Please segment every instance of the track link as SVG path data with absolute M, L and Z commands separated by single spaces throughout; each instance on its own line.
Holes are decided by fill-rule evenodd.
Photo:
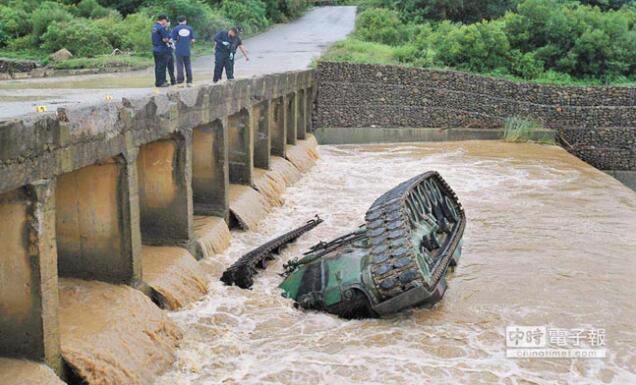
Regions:
M 382 301 L 387 300 L 418 286 L 423 286 L 432 291 L 452 261 L 452 254 L 463 233 L 465 225 L 465 214 L 453 190 L 437 172 L 432 171 L 407 180 L 378 198 L 366 213 L 365 219 L 370 251 L 369 260 L 371 276 Z M 420 240 L 414 239 L 414 233 L 419 223 L 425 223 L 436 227 L 436 231 Z M 425 279 L 421 272 L 421 267 L 417 260 L 418 249 L 422 254 L 431 273 L 431 279 Z
M 309 221 L 302 226 L 280 236 L 260 246 L 244 255 L 228 268 L 224 272 L 220 280 L 229 286 L 234 285 L 247 290 L 253 286 L 253 277 L 258 273 L 258 269 L 265 269 L 267 261 L 272 259 L 272 255 L 307 232 L 311 230 L 324 221 L 320 217 L 316 216 L 316 218 Z

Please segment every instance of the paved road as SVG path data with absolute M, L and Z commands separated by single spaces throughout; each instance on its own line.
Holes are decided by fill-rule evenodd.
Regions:
M 355 19 L 355 7 L 320 7 L 310 11 L 301 18 L 291 23 L 278 25 L 261 34 L 246 40 L 244 45 L 249 49 L 251 61 L 247 62 L 240 57 L 236 64 L 236 77 L 242 78 L 287 71 L 304 69 L 333 43 L 342 39 L 353 30 Z M 125 73 L 90 75 L 0 82 L 0 119 L 31 113 L 35 113 L 35 105 L 46 105 L 50 111 L 62 106 L 70 106 L 82 103 L 101 103 L 108 94 L 116 101 L 122 97 L 132 97 L 152 94 L 158 90 L 152 87 L 154 76 L 150 69 Z M 213 61 L 212 56 L 203 56 L 195 60 L 193 64 L 195 85 L 211 82 Z M 164 94 L 169 89 L 160 89 Z

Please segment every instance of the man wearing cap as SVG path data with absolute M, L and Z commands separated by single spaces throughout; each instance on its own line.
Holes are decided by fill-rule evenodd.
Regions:
M 249 61 L 247 54 L 247 49 L 243 46 L 242 41 L 239 36 L 240 29 L 237 27 L 233 27 L 226 31 L 222 31 L 216 34 L 215 39 L 215 56 L 214 83 L 218 82 L 222 77 L 223 69 L 225 69 L 227 79 L 230 80 L 234 79 L 234 61 L 237 49 L 240 49 L 246 60 Z
M 186 16 L 178 16 L 177 20 L 179 24 L 172 30 L 172 39 L 175 43 L 176 62 L 177 72 L 177 84 L 183 84 L 184 80 L 184 67 L 185 69 L 185 77 L 187 80 L 187 86 L 191 88 L 193 80 L 191 62 L 191 45 L 195 42 L 193 30 L 187 23 Z
M 162 14 L 157 17 L 156 23 L 152 26 L 151 38 L 153 49 L 153 54 L 155 66 L 155 87 L 167 87 L 169 86 L 166 80 L 166 72 L 168 60 L 168 56 L 172 54 L 171 49 L 168 45 L 170 41 L 170 36 L 166 28 L 168 23 L 168 17 Z

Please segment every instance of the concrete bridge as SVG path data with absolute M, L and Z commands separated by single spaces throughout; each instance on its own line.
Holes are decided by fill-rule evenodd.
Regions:
M 200 258 L 203 253 L 192 222 L 195 215 L 218 217 L 229 223 L 231 217 L 229 197 L 230 184 L 254 186 L 254 169 L 269 169 L 272 156 L 285 157 L 289 148 L 310 136 L 312 103 L 315 92 L 313 70 L 279 74 L 154 96 L 75 109 L 60 109 L 56 112 L 0 122 L 0 281 L 0 356 L 13 356 L 46 363 L 59 373 L 61 364 L 58 324 L 58 276 L 130 285 L 152 296 L 144 276 L 142 246 L 181 246 Z

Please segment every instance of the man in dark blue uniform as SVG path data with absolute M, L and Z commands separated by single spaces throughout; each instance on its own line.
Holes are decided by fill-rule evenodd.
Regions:
M 170 52 L 167 57 L 167 63 L 166 67 L 170 79 L 170 83 L 173 87 L 176 83 L 175 71 L 174 56 L 175 46 L 174 42 L 171 37 L 167 44 L 170 49 Z M 166 26 L 166 30 L 169 36 L 171 36 L 172 32 L 170 28 L 171 23 L 169 19 Z
M 187 86 L 191 88 L 193 80 L 191 62 L 191 45 L 195 42 L 194 33 L 191 27 L 187 23 L 186 16 L 179 16 L 177 19 L 179 25 L 172 30 L 172 39 L 175 43 L 176 48 L 175 50 L 176 56 L 177 78 L 177 83 L 181 85 L 184 81 L 184 66 L 185 68 L 185 73 L 187 81 Z
M 223 69 L 225 69 L 227 79 L 230 80 L 234 79 L 234 61 L 237 49 L 239 48 L 248 62 L 247 49 L 245 49 L 239 36 L 239 29 L 235 27 L 230 29 L 227 31 L 222 31 L 216 34 L 215 39 L 215 65 L 213 81 L 216 83 L 222 78 Z
M 170 37 L 166 28 L 168 21 L 168 17 L 165 15 L 159 15 L 155 23 L 152 28 L 151 37 L 153 48 L 153 54 L 155 66 L 155 87 L 168 87 L 166 80 L 166 72 L 168 57 L 171 53 L 171 49 L 168 45 Z

